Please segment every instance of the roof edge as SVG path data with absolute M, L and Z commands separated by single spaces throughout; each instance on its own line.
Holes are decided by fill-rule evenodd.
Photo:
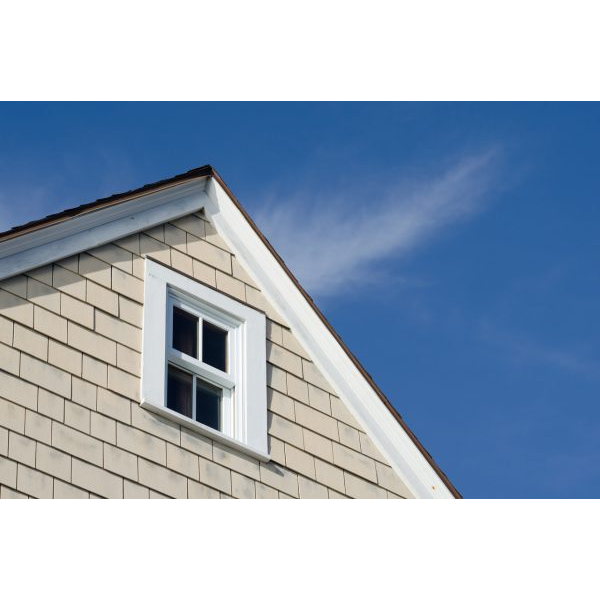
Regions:
M 15 238 L 53 225 L 87 213 L 128 201 L 136 197 L 170 187 L 189 180 L 216 175 L 213 166 L 207 165 L 192 169 L 182 174 L 171 177 L 124 192 L 116 194 L 80 205 L 76 207 L 19 225 L 0 233 L 0 242 Z
M 457 499 L 462 499 L 462 496 L 420 441 L 356 357 L 349 349 L 339 335 L 320 310 L 312 298 L 302 286 L 287 266 L 285 262 L 254 222 L 248 213 L 218 173 L 213 169 L 212 177 L 216 180 L 264 244 L 268 249 L 311 307 L 354 365 L 365 379 L 385 406 L 405 432 L 453 496 Z

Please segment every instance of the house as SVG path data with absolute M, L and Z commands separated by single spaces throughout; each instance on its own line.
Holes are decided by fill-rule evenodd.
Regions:
M 0 234 L 0 486 L 1 498 L 163 498 L 452 498 L 460 495 L 345 345 L 215 171 L 207 165 L 181 175 L 56 214 Z

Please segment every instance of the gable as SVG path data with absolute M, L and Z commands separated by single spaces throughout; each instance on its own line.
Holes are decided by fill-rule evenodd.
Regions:
M 404 433 L 394 419 L 386 421 L 364 409 L 364 384 L 373 392 L 372 384 L 359 372 L 363 386 L 357 386 L 356 367 L 351 360 L 345 365 L 330 350 L 331 342 L 339 346 L 338 339 L 327 340 L 325 334 L 302 326 L 311 321 L 306 316 L 306 301 L 296 286 L 291 303 L 276 273 L 265 272 L 267 268 L 275 269 L 260 253 L 268 249 L 255 232 L 244 232 L 243 216 L 218 182 L 211 178 L 195 188 L 192 183 L 163 203 L 154 198 L 142 198 L 148 211 L 131 209 L 128 216 L 122 210 L 113 221 L 99 222 L 93 240 L 102 239 L 102 235 L 113 235 L 120 219 L 135 221 L 130 227 L 137 228 L 146 219 L 165 219 L 166 211 L 189 213 L 191 203 L 202 203 L 205 212 L 187 215 L 118 239 L 79 255 L 76 271 L 73 266 L 77 257 L 63 258 L 50 269 L 53 285 L 55 272 L 59 273 L 57 284 L 68 286 L 59 290 L 61 298 L 71 298 L 69 291 L 78 286 L 68 278 L 82 277 L 97 294 L 83 300 L 74 296 L 66 302 L 104 303 L 93 309 L 115 315 L 115 301 L 109 292 L 118 294 L 118 319 L 122 303 L 124 320 L 140 300 L 143 258 L 147 256 L 264 311 L 268 317 L 269 432 L 273 462 L 292 472 L 291 477 L 304 477 L 316 484 L 327 474 L 336 480 L 338 493 L 346 492 L 346 486 L 362 491 L 353 495 L 397 494 L 403 497 L 444 495 L 445 485 L 426 461 L 415 469 L 407 455 L 421 452 L 406 433 L 401 443 L 382 443 L 381 428 L 388 437 Z M 71 225 L 67 243 L 46 234 L 47 244 L 58 246 L 62 253 L 81 235 Z M 9 305 L 17 294 L 0 298 L 11 315 L 27 309 Z M 42 267 L 27 280 L 48 284 L 48 273 Z M 22 290 L 22 276 L 2 283 L 5 289 Z M 103 265 L 107 265 L 112 282 L 108 285 Z M 90 213 L 86 227 L 90 225 L 99 216 Z M 390 416 L 388 408 L 376 397 L 377 404 Z M 70 282 L 62 282 L 60 274 Z

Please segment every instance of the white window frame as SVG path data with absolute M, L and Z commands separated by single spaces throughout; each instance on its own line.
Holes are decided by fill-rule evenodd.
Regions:
M 259 459 L 269 461 L 267 430 L 266 335 L 266 319 L 263 313 L 147 258 L 145 258 L 145 271 L 141 396 L 141 406 Z M 222 407 L 222 431 L 211 428 L 167 407 L 167 370 L 169 364 L 188 372 L 223 390 Z M 198 360 L 172 348 L 172 315 L 174 305 L 198 317 L 200 329 L 203 319 L 228 331 L 228 373 L 223 372 L 201 361 L 202 351 L 199 341 Z M 196 378 L 194 377 L 194 401 Z
M 243 358 L 240 348 L 243 341 L 240 328 L 243 324 L 239 319 L 217 312 L 198 298 L 191 301 L 175 290 L 168 288 L 166 325 L 167 329 L 166 346 L 167 369 L 169 364 L 193 375 L 192 405 L 193 409 L 192 420 L 196 421 L 196 389 L 197 377 L 222 390 L 221 409 L 220 417 L 222 426 L 221 432 L 231 437 L 235 437 L 235 433 L 244 427 L 239 416 L 242 412 L 238 406 L 243 400 L 243 390 L 237 390 L 237 373 Z M 172 347 L 173 331 L 173 309 L 176 307 L 198 318 L 198 358 L 192 357 Z M 201 361 L 203 336 L 200 332 L 204 320 L 227 332 L 227 372 L 222 371 Z M 238 417 L 234 422 L 234 415 Z

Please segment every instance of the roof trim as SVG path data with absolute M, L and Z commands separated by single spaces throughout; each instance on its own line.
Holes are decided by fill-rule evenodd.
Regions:
M 171 187 L 182 182 L 213 175 L 214 171 L 210 165 L 204 165 L 181 174 L 125 192 L 116 194 L 100 199 L 57 213 L 12 228 L 0 233 L 0 242 L 32 232 L 70 219 L 103 208 L 131 200 L 138 196 L 144 195 L 167 187 Z
M 460 494 L 349 349 L 324 316 L 215 170 L 207 165 L 183 174 L 90 203 L 25 224 L 0 234 L 0 278 L 4 278 L 60 259 L 83 250 L 136 232 L 159 223 L 204 207 L 212 212 L 211 216 L 221 230 L 225 222 L 219 216 L 219 210 L 227 208 L 223 197 L 229 199 L 242 219 L 239 224 L 246 223 L 295 289 L 289 292 L 295 296 L 296 309 L 305 302 L 334 341 L 346 359 L 358 372 L 387 414 L 392 417 L 431 469 L 437 484 L 442 483 L 452 497 L 461 498 Z M 372 405 L 383 428 L 377 435 L 370 426 L 364 429 L 376 439 L 394 434 L 385 416 L 377 406 Z M 266 294 L 277 309 L 284 313 L 285 302 L 276 289 Z M 434 486 L 433 490 L 414 490 L 417 497 L 448 497 Z M 221 232 L 234 250 L 240 245 L 235 232 Z M 406 479 L 406 465 L 402 469 L 398 464 L 398 457 L 390 456 L 389 448 L 383 453 Z M 322 364 L 327 357 L 316 363 L 326 374 L 330 370 Z M 53 252 L 48 253 L 48 244 L 54 244 Z M 238 251 L 240 262 L 244 265 L 243 254 Z M 370 415 L 360 415 L 361 424 Z M 28 259 L 16 261 L 20 253 Z M 302 341 L 311 346 L 304 333 Z M 147 215 L 144 219 L 135 219 L 139 214 Z M 181 186 L 185 181 L 195 184 Z M 234 214 L 228 209 L 229 216 L 234 219 Z M 421 477 L 426 474 L 420 466 Z M 337 364 L 329 364 L 336 371 Z M 178 187 L 169 194 L 169 188 Z M 64 244 L 66 238 L 71 244 Z M 254 272 L 256 267 L 247 270 Z M 117 208 L 125 203 L 131 204 Z
M 110 242 L 204 208 L 207 198 L 205 191 L 206 176 L 140 194 L 135 194 L 126 201 L 112 202 L 91 210 L 84 210 L 70 218 L 54 220 L 43 226 L 38 222 L 30 229 L 25 230 L 0 242 L 0 279 L 7 278 L 78 253 Z
M 344 400 L 387 459 L 418 497 L 438 498 L 449 497 L 462 497 L 420 442 L 330 324 L 250 217 L 217 173 L 213 171 L 213 176 L 208 180 L 206 192 L 211 201 L 205 208 L 220 234 L 236 253 L 238 260 L 261 286 L 263 293 L 288 322 L 301 343 L 306 347 L 315 363 Z M 244 230 L 244 223 L 252 230 L 261 244 L 251 244 L 251 235 Z M 232 202 L 242 219 L 237 219 L 228 201 Z M 268 252 L 261 257 L 261 246 Z M 269 257 L 277 266 L 269 264 Z

